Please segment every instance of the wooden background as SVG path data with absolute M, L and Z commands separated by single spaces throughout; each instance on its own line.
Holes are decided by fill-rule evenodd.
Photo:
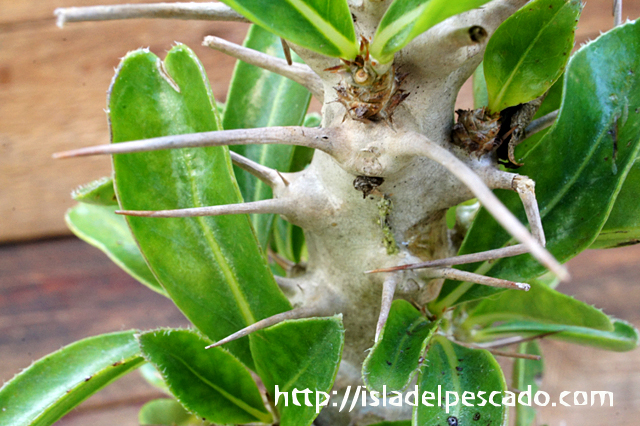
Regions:
M 161 57 L 176 40 L 193 48 L 206 66 L 216 98 L 223 101 L 234 61 L 199 45 L 205 35 L 218 35 L 240 44 L 248 26 L 244 25 L 187 21 L 134 21 L 70 24 L 62 30 L 56 27 L 52 12 L 55 7 L 103 3 L 95 0 L 0 0 L 0 243 L 67 235 L 62 215 L 72 204 L 68 193 L 78 185 L 109 174 L 108 158 L 52 161 L 52 152 L 108 142 L 108 130 L 104 112 L 106 91 L 119 60 L 129 50 L 146 46 Z M 73 238 L 0 246 L 0 380 L 7 380 L 33 360 L 85 336 L 123 329 L 187 325 L 186 320 L 169 301 L 143 287 L 118 269 L 104 255 Z M 562 390 L 577 391 L 605 390 L 614 392 L 614 407 L 546 407 L 536 424 L 596 426 L 605 425 L 637 426 L 640 401 L 640 352 L 613 353 L 550 341 L 543 344 L 548 366 L 544 389 L 556 398 Z M 583 253 L 569 264 L 574 280 L 561 289 L 614 315 L 640 325 L 640 288 L 638 284 L 640 247 Z M 159 395 L 134 373 L 97 394 L 59 424 L 64 425 L 134 425 L 140 404 Z M 585 9 L 577 34 L 578 43 L 594 37 L 611 26 L 611 0 L 590 0 Z M 640 17 L 640 1 L 625 1 L 623 16 Z M 471 105 L 468 85 L 460 96 L 460 106 Z

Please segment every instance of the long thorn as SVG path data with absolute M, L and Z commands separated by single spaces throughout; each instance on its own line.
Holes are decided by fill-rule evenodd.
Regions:
M 622 0 L 613 0 L 613 9 L 614 23 L 614 27 L 621 25 L 622 21 Z
M 559 113 L 559 110 L 555 110 L 533 121 L 526 127 L 524 135 L 521 140 L 523 140 L 551 126 L 555 121 Z
M 239 129 L 167 136 L 135 141 L 101 145 L 62 152 L 54 154 L 52 158 L 66 158 L 95 155 L 131 153 L 182 148 L 232 145 L 259 144 L 276 144 L 304 146 L 324 151 L 331 155 L 333 151 L 333 140 L 338 131 L 316 128 L 292 127 L 268 127 L 270 128 Z
M 216 2 L 209 2 L 205 3 L 172 3 L 138 4 L 60 8 L 56 9 L 53 14 L 57 16 L 57 25 L 62 28 L 66 23 L 73 22 L 117 20 L 145 18 L 153 18 L 191 20 L 251 22 L 224 4 Z
M 546 250 L 540 244 L 529 232 L 526 228 L 502 203 L 484 183 L 475 172 L 453 154 L 444 148 L 432 142 L 424 136 L 417 133 L 411 132 L 412 143 L 417 154 L 432 159 L 443 166 L 468 187 L 480 202 L 498 222 L 517 240 L 526 246 L 533 257 L 555 274 L 562 280 L 567 280 L 569 276 L 568 271 Z
M 513 182 L 515 191 L 519 194 L 529 223 L 532 235 L 537 239 L 540 244 L 544 247 L 546 246 L 546 239 L 542 225 L 539 208 L 535 194 L 535 182 L 531 179 L 525 176 L 517 176 Z
M 526 247 L 522 244 L 465 255 L 461 255 L 448 258 L 434 260 L 412 264 L 408 264 L 387 268 L 377 269 L 364 272 L 367 274 L 374 273 L 400 271 L 401 270 L 409 270 L 439 267 L 466 264 L 514 256 L 522 254 L 528 251 Z
M 273 189 L 275 187 L 283 186 L 283 182 L 278 171 L 262 165 L 232 151 L 229 151 L 232 163 L 259 179 Z
M 147 211 L 139 210 L 118 210 L 114 213 L 118 214 L 130 216 L 146 217 L 175 218 L 228 215 L 233 214 L 286 214 L 289 210 L 290 205 L 289 201 L 282 199 L 270 199 L 244 203 L 203 207 L 168 210 Z
M 509 337 L 501 339 L 486 343 L 477 344 L 477 346 L 483 349 L 496 348 L 503 347 L 535 340 L 544 338 L 548 336 L 560 333 L 560 331 L 553 331 L 551 332 L 547 332 L 528 337 L 516 336 Z
M 387 321 L 393 300 L 397 283 L 399 278 L 398 274 L 391 274 L 384 281 L 383 286 L 380 312 L 376 327 L 375 337 L 374 341 L 377 342 L 380 335 Z
M 202 44 L 229 55 L 235 58 L 283 76 L 292 80 L 300 84 L 306 88 L 321 102 L 323 102 L 324 96 L 324 90 L 322 82 L 319 76 L 306 65 L 297 63 L 288 64 L 286 60 L 278 58 L 232 43 L 220 38 L 212 36 L 206 36 Z
M 456 269 L 450 268 L 441 268 L 443 269 L 433 271 L 435 275 L 445 278 L 465 282 L 470 282 L 498 288 L 502 288 L 527 291 L 531 288 L 529 284 L 510 281 L 486 276 Z
M 252 333 L 277 324 L 287 320 L 306 318 L 320 315 L 320 310 L 315 307 L 299 307 L 292 310 L 280 313 L 264 319 L 250 325 L 213 344 L 206 347 L 205 349 L 208 349 L 220 346 L 248 335 Z

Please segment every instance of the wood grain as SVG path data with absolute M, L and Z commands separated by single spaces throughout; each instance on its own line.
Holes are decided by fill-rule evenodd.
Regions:
M 205 35 L 216 35 L 240 43 L 248 26 L 241 24 L 182 21 L 140 20 L 131 21 L 69 24 L 62 31 L 56 27 L 52 12 L 57 7 L 127 2 L 96 0 L 0 0 L 0 142 L 0 241 L 12 241 L 68 234 L 62 215 L 73 204 L 68 193 L 77 186 L 110 173 L 110 163 L 108 158 L 89 158 L 80 160 L 52 161 L 51 154 L 59 150 L 108 142 L 108 129 L 104 112 L 106 91 L 119 60 L 126 52 L 141 47 L 148 47 L 161 57 L 176 40 L 191 46 L 206 65 L 216 98 L 224 101 L 234 61 L 199 45 Z M 594 37 L 611 26 L 611 0 L 592 0 L 587 3 L 578 31 L 579 42 Z M 640 2 L 626 1 L 623 16 L 640 16 Z M 466 84 L 459 98 L 459 107 L 467 107 L 472 104 L 470 86 Z

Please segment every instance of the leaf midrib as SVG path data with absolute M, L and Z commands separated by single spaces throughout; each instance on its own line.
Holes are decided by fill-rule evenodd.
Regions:
M 515 76 L 517 71 L 521 66 L 525 59 L 533 48 L 533 47 L 541 36 L 546 30 L 556 19 L 560 13 L 566 6 L 571 5 L 568 0 L 562 7 L 558 8 L 556 13 L 553 16 L 541 29 L 533 40 L 529 45 L 521 57 L 499 92 L 494 105 L 489 108 L 493 111 L 497 105 L 500 105 L 505 94 L 505 92 L 509 87 Z

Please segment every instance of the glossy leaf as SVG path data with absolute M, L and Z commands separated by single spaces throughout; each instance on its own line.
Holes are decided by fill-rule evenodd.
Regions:
M 393 60 L 394 53 L 400 50 L 416 37 L 430 28 L 452 16 L 481 6 L 490 0 L 457 0 L 453 2 L 446 0 L 395 0 L 387 10 L 380 23 L 374 36 L 370 51 L 372 56 L 382 63 L 387 63 Z
M 315 406 L 307 406 L 304 393 L 296 395 L 300 406 L 296 406 L 293 397 L 293 389 L 303 391 L 307 389 L 313 391 L 308 397 L 311 404 L 315 403 L 316 391 L 329 393 L 335 379 L 341 358 L 344 341 L 344 330 L 340 315 L 328 318 L 315 318 L 283 322 L 259 332 L 250 335 L 251 348 L 259 375 L 264 383 L 268 393 L 280 415 L 280 426 L 309 426 L 317 416 Z
M 499 321 L 518 320 L 531 320 L 562 325 L 569 325 L 585 327 L 612 332 L 613 326 L 608 316 L 599 309 L 536 282 L 531 282 L 531 288 L 528 292 L 520 291 L 511 291 L 505 292 L 493 298 L 483 300 L 468 313 L 468 317 L 464 322 L 464 326 L 469 328 L 475 325 L 488 325 Z
M 503 392 L 508 389 L 500 367 L 491 354 L 487 350 L 470 349 L 451 342 L 443 336 L 437 335 L 431 340 L 424 365 L 418 379 L 420 404 L 413 408 L 413 426 L 460 425 L 490 425 L 502 426 L 506 423 L 507 407 L 501 404 Z M 489 400 L 493 394 L 493 403 L 500 405 L 496 407 Z M 464 405 L 463 400 L 467 396 L 466 403 L 473 406 Z
M 523 397 L 523 404 L 517 403 L 515 410 L 515 426 L 533 426 L 535 421 L 536 411 L 534 403 L 532 399 L 539 389 L 544 369 L 544 363 L 542 359 L 538 360 L 534 360 L 518 358 L 514 360 L 513 366 L 512 383 L 513 388 L 522 392 L 528 392 Z M 523 354 L 536 355 L 541 356 L 541 350 L 537 341 L 531 341 L 520 344 L 518 352 Z
M 612 248 L 636 244 L 640 242 L 640 203 L 638 197 L 640 190 L 640 164 L 637 160 L 629 172 L 624 182 L 609 216 L 596 240 L 591 244 L 590 248 L 594 249 L 601 248 Z
M 363 380 L 369 391 L 383 392 L 385 388 L 387 392 L 401 391 L 408 385 L 419 367 L 419 362 L 429 340 L 437 328 L 439 322 L 430 322 L 415 308 L 408 302 L 404 300 L 395 300 L 392 305 L 387 322 L 378 340 L 365 360 L 362 369 Z
M 217 217 L 181 218 L 156 218 L 128 217 L 128 222 L 150 267 L 175 303 L 197 328 L 210 338 L 219 340 L 256 321 L 289 309 L 290 305 L 275 283 L 246 214 Z M 164 64 L 153 54 L 144 50 L 133 51 L 123 59 L 111 89 L 109 105 L 113 143 L 159 136 L 214 130 L 218 128 L 217 112 L 208 81 L 201 64 L 187 47 L 179 45 L 169 51 Z M 138 210 L 158 210 L 238 203 L 242 201 L 232 170 L 227 147 L 211 147 L 116 155 L 113 160 L 117 193 L 123 209 Z M 247 338 L 226 345 L 245 365 L 252 366 Z
M 231 423 L 270 422 L 272 417 L 263 404 L 261 394 L 247 369 L 234 357 L 225 350 L 219 347 L 206 350 L 203 348 L 213 342 L 200 336 L 195 331 L 166 329 L 139 334 L 138 339 L 143 354 L 147 360 L 153 364 L 162 375 L 172 393 L 185 408 L 210 422 L 224 424 Z
M 277 126 L 298 126 L 303 124 L 311 95 L 306 88 L 286 78 L 238 60 L 233 76 L 223 118 L 223 129 L 253 128 Z M 234 151 L 259 163 L 282 172 L 290 172 L 296 147 L 289 145 L 271 145 L 237 145 L 229 148 Z M 244 44 L 248 48 L 278 57 L 284 57 L 283 50 L 280 38 L 255 25 L 250 29 Z M 235 175 L 243 197 L 246 202 L 273 198 L 270 187 L 247 172 L 234 166 Z M 271 234 L 274 216 L 270 214 L 253 214 L 251 220 L 262 247 L 266 248 Z M 295 62 L 301 62 L 300 58 L 292 52 Z
M 254 23 L 276 35 L 308 49 L 328 56 L 352 59 L 359 53 L 352 18 L 346 0 L 271 0 L 267 2 L 251 0 L 222 0 L 228 5 Z
M 488 42 L 484 57 L 484 67 L 489 99 L 489 111 L 498 112 L 508 107 L 528 102 L 540 96 L 547 91 L 563 72 L 574 44 L 574 33 L 582 7 L 580 0 L 535 0 L 516 12 L 499 27 Z
M 165 398 L 161 398 L 146 403 L 141 409 L 138 416 L 139 425 L 155 425 L 178 426 L 203 425 L 208 424 L 195 415 L 188 412 L 180 403 L 173 399 Z
M 544 339 L 556 339 L 582 345 L 620 352 L 633 350 L 638 346 L 639 338 L 637 329 L 632 324 L 613 318 L 612 322 L 614 327 L 614 331 L 604 331 L 581 327 L 547 324 L 530 321 L 511 321 L 501 325 L 480 330 L 475 333 L 474 339 L 479 342 L 489 341 L 509 335 L 515 335 L 525 337 L 551 333 Z
M 579 50 L 570 61 L 565 78 L 561 111 L 554 125 L 540 142 L 526 156 L 524 166 L 517 171 L 536 180 L 536 191 L 549 251 L 563 263 L 590 246 L 600 232 L 640 148 L 640 116 L 635 110 L 640 111 L 640 73 L 634 70 L 640 69 L 640 23 L 628 23 L 612 30 Z M 513 244 L 510 237 L 483 208 L 478 214 L 462 245 L 460 254 L 473 253 Z M 518 281 L 524 281 L 542 274 L 545 270 L 528 254 L 481 264 L 465 265 L 462 269 Z M 433 312 L 441 312 L 443 308 L 496 293 L 500 290 L 468 283 L 460 284 L 448 281 L 444 286 L 436 302 L 429 305 Z M 526 223 L 521 201 L 515 193 L 508 191 L 495 191 L 504 204 Z M 617 150 L 614 160 L 613 128 L 617 130 Z
M 113 184 L 113 178 L 104 177 L 79 187 L 72 192 L 72 198 L 77 201 L 84 203 L 107 206 L 117 206 L 118 204 Z
M 111 260 L 136 279 L 151 289 L 167 297 L 167 294 L 150 270 L 133 237 L 124 217 L 113 213 L 119 208 L 115 206 L 106 206 L 81 203 L 66 212 L 65 219 L 68 227 L 76 236 L 105 253 Z
M 40 359 L 17 375 L 0 389 L 0 424 L 10 426 L 40 426 L 51 425 L 90 396 L 105 386 L 143 364 L 144 360 L 141 356 L 133 331 L 126 331 L 92 337 L 78 341 Z

